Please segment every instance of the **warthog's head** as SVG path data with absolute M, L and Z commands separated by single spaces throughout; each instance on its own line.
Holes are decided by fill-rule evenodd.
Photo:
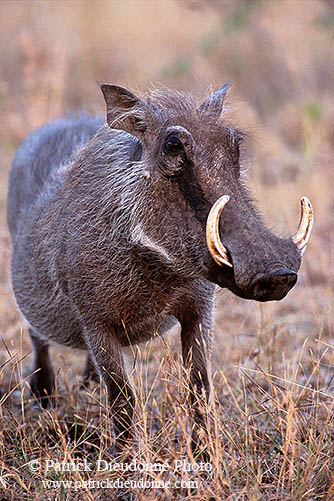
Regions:
M 182 274 L 186 277 L 204 278 L 229 289 L 240 297 L 265 301 L 282 299 L 296 282 L 302 254 L 306 247 L 313 223 L 312 206 L 306 198 L 302 198 L 302 216 L 298 230 L 292 238 L 278 238 L 265 227 L 240 178 L 239 144 L 243 137 L 242 133 L 227 123 L 222 116 L 223 103 L 228 84 L 208 97 L 199 108 L 190 96 L 168 91 L 154 91 L 144 100 L 124 88 L 105 84 L 102 89 L 107 105 L 107 120 L 110 127 L 128 132 L 140 139 L 135 148 L 133 168 L 141 179 L 139 192 L 133 194 L 137 206 L 135 222 L 132 227 L 132 237 L 134 242 L 151 253 L 152 258 L 164 263 L 171 273 Z

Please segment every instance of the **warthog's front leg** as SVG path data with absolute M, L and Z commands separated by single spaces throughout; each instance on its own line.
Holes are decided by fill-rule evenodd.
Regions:
M 201 453 L 206 456 L 205 452 L 199 445 L 201 432 L 207 429 L 207 405 L 210 393 L 208 373 L 208 361 L 211 349 L 211 319 L 202 316 L 198 310 L 198 305 L 193 304 L 188 306 L 187 310 L 182 312 L 180 316 L 182 350 L 183 360 L 185 368 L 189 370 L 190 382 L 190 401 L 194 419 L 194 426 L 192 436 L 192 449 L 195 454 Z
M 134 397 L 124 368 L 123 357 L 114 331 L 102 332 L 90 331 L 86 331 L 85 336 L 89 354 L 98 372 L 101 376 L 107 388 L 112 419 L 113 429 L 116 437 L 115 448 L 116 455 L 121 454 L 125 447 L 132 447 L 134 435 L 133 428 Z

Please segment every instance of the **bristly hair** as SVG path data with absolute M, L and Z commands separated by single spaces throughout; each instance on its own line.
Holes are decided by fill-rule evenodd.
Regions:
M 154 110 L 165 116 L 170 120 L 180 119 L 184 119 L 191 124 L 197 122 L 200 114 L 201 113 L 201 122 L 207 127 L 221 125 L 234 125 L 230 123 L 229 110 L 224 108 L 219 117 L 209 111 L 203 112 L 200 112 L 199 109 L 201 102 L 189 93 L 171 90 L 166 87 L 152 87 L 142 96 L 152 108 Z

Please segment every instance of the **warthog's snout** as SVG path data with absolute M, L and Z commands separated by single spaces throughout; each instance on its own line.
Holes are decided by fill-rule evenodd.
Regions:
M 301 198 L 301 216 L 299 226 L 293 238 L 283 239 L 277 237 L 257 223 L 256 219 L 250 220 L 245 217 L 236 215 L 237 211 L 228 205 L 230 199 L 229 195 L 223 195 L 213 205 L 208 216 L 206 228 L 207 245 L 213 260 L 225 271 L 222 278 L 216 273 L 215 281 L 220 285 L 229 276 L 228 288 L 242 297 L 261 301 L 282 300 L 297 281 L 297 274 L 300 264 L 300 259 L 305 250 L 310 237 L 313 223 L 313 212 L 312 205 L 306 197 Z
M 295 284 L 297 280 L 297 273 L 289 269 L 279 269 L 279 270 L 256 277 L 252 282 L 250 286 L 251 292 L 255 299 L 262 302 L 266 301 L 283 299 L 289 291 Z

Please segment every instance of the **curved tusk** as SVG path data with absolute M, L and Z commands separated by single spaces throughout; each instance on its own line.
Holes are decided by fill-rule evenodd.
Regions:
M 298 228 L 296 234 L 292 238 L 293 242 L 296 244 L 302 255 L 306 249 L 311 233 L 312 228 L 314 219 L 313 209 L 311 204 L 307 197 L 301 197 L 301 216 Z
M 220 266 L 225 265 L 233 268 L 233 264 L 231 262 L 226 249 L 222 243 L 220 239 L 219 232 L 219 221 L 220 215 L 227 202 L 228 202 L 230 197 L 228 195 L 224 195 L 219 198 L 214 204 L 211 209 L 208 216 L 206 227 L 206 231 L 207 245 L 211 255 L 215 262 Z

